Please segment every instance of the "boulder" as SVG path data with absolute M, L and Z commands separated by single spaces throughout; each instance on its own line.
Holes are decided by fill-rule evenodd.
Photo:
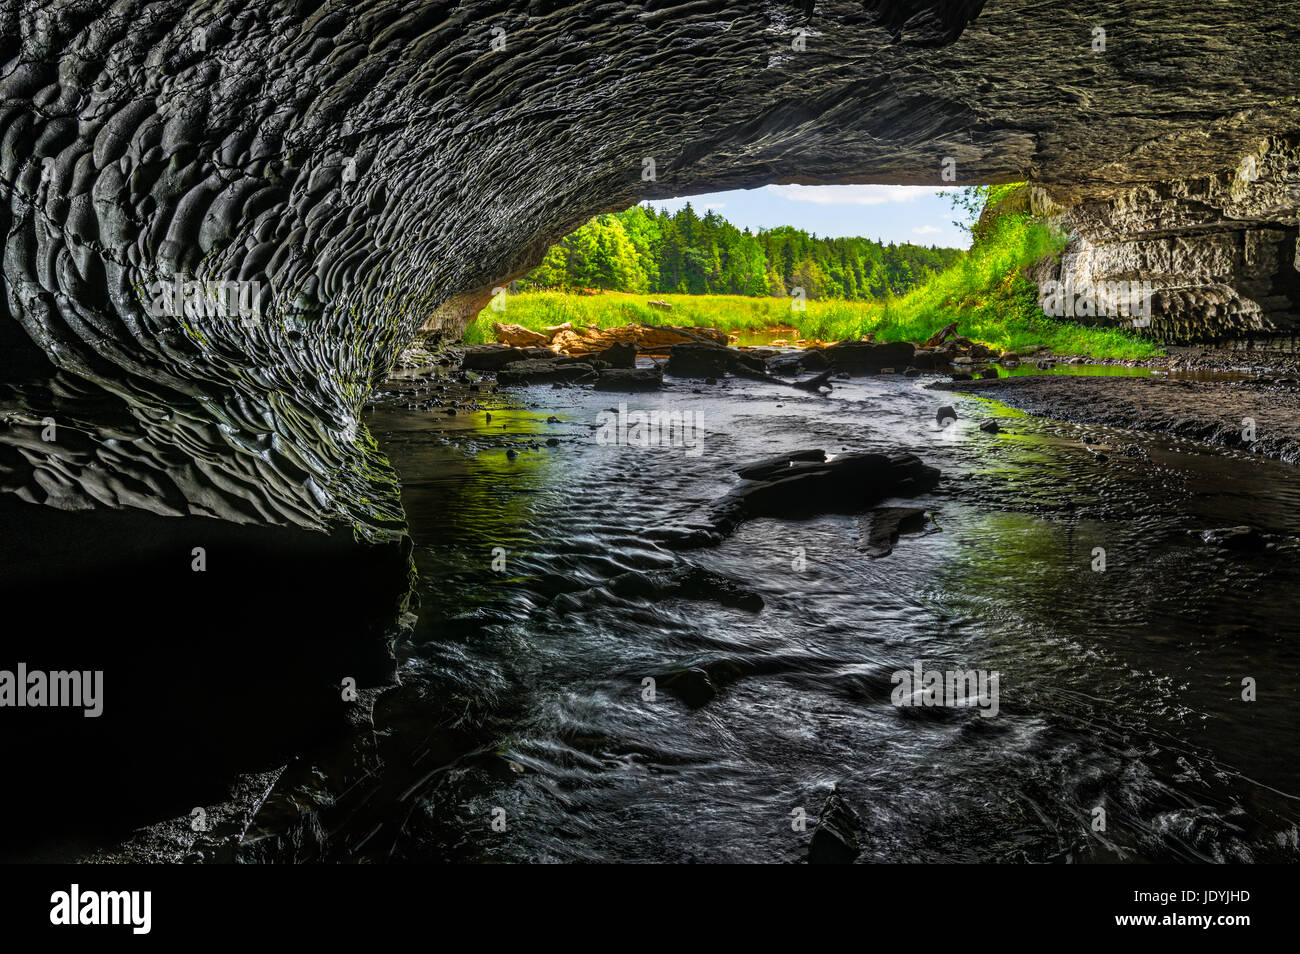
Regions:
M 776 376 L 791 377 L 796 376 L 803 371 L 803 356 L 797 352 L 789 352 L 787 353 L 779 353 L 774 357 L 766 360 L 766 368 L 768 373 Z
M 498 344 L 484 344 L 465 347 L 461 365 L 462 369 L 482 372 L 495 371 L 521 361 L 550 358 L 554 355 L 545 348 L 514 348 Z
M 630 342 L 616 342 L 594 356 L 608 364 L 610 368 L 623 369 L 635 368 L 636 364 L 637 348 L 635 344 Z
M 709 507 L 708 521 L 716 537 L 729 533 L 743 521 L 757 517 L 802 518 L 824 513 L 851 513 L 863 510 L 882 497 L 918 493 L 930 489 L 938 482 L 941 473 L 912 454 L 859 453 L 840 455 L 827 462 L 796 461 L 761 478 L 737 488 Z
M 919 349 L 914 351 L 909 363 L 912 367 L 920 369 L 933 369 L 937 365 L 936 357 L 936 353 L 932 351 Z
M 911 363 L 916 351 L 915 346 L 908 342 L 879 343 L 855 341 L 844 341 L 827 347 L 821 352 L 833 370 L 855 373 L 874 372 L 886 367 L 906 366 Z
M 645 392 L 659 390 L 663 384 L 663 369 L 656 366 L 645 368 L 619 368 L 600 371 L 594 385 L 595 390 L 614 392 Z
M 528 385 L 544 383 L 573 383 L 590 378 L 594 379 L 598 371 L 590 364 L 579 362 L 564 363 L 553 359 L 551 360 L 530 360 L 515 362 L 497 373 L 498 384 L 509 386 Z
M 806 449 L 783 453 L 742 465 L 734 471 L 741 477 L 748 480 L 766 480 L 787 471 L 793 462 L 825 462 L 826 456 L 823 449 Z
M 808 860 L 810 864 L 848 864 L 853 862 L 861 852 L 859 841 L 861 822 L 857 815 L 844 801 L 837 791 L 833 791 L 824 805 L 809 847 Z
M 824 347 L 807 348 L 802 354 L 801 358 L 803 370 L 813 372 L 831 369 L 831 364 L 825 354 Z
M 516 348 L 533 347 L 545 347 L 549 340 L 549 336 L 529 329 L 517 324 L 510 324 L 495 322 L 492 326 L 497 342 Z
M 675 344 L 670 350 L 666 370 L 667 374 L 679 377 L 720 377 L 728 372 L 766 377 L 766 366 L 761 358 L 718 344 L 698 342 Z

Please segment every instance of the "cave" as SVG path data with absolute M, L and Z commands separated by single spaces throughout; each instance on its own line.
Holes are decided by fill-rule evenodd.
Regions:
M 6 792 L 6 809 L 36 822 L 8 847 L 16 857 L 62 858 L 212 802 L 262 799 L 250 779 L 310 750 L 320 736 L 365 735 L 338 687 L 346 679 L 369 701 L 395 684 L 394 642 L 413 625 L 415 567 L 397 470 L 369 432 L 364 409 L 408 345 L 451 346 L 497 291 L 538 263 L 550 245 L 596 214 L 656 199 L 777 184 L 971 185 L 1028 182 L 1030 205 L 1072 236 L 1040 280 L 1150 282 L 1154 295 L 1147 335 L 1166 343 L 1294 350 L 1300 338 L 1300 32 L 1286 3 L 1031 3 L 1026 0 L 848 0 L 607 4 L 366 0 L 352 3 L 15 0 L 0 5 L 0 259 L 0 478 L 5 600 L 12 609 L 1 663 L 104 671 L 110 720 L 24 718 L 2 757 L 31 765 L 32 786 Z M 256 310 L 158 305 L 160 289 L 185 282 L 257 284 Z M 209 850 L 216 859 L 293 857 L 289 839 L 271 835 Z M 88 777 L 134 776 L 130 787 L 110 785 L 94 819 L 72 810 Z M 337 758 L 366 761 L 364 740 Z

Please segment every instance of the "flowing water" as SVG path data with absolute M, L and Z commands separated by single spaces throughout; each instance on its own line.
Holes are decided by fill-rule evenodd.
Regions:
M 360 853 L 382 858 L 543 861 L 802 861 L 825 797 L 835 786 L 862 821 L 863 861 L 1262 861 L 1300 858 L 1300 774 L 1290 756 L 1300 710 L 1300 647 L 1294 607 L 1300 604 L 1300 474 L 1286 465 L 1166 437 L 1030 418 L 986 400 L 924 390 L 924 380 L 884 375 L 839 382 L 829 398 L 736 378 L 713 385 L 671 379 L 663 393 L 627 396 L 544 387 L 508 393 L 437 391 L 422 378 L 392 384 L 370 415 L 371 428 L 401 474 L 424 604 L 414 638 L 400 647 L 406 688 L 378 719 L 390 734 L 389 770 L 402 777 Z M 740 482 L 733 465 L 788 450 L 819 447 L 828 451 L 911 451 L 944 473 L 939 487 L 916 500 L 934 518 L 928 532 L 903 536 L 889 557 L 868 557 L 854 515 L 747 522 L 716 548 L 674 551 L 654 542 Z M 891 703 L 892 674 L 915 667 L 998 672 L 1000 699 L 994 718 L 975 708 L 902 709 Z M 604 445 L 596 439 L 598 413 L 619 406 L 696 413 L 703 430 L 696 448 Z M 610 582 L 689 564 L 729 578 L 761 596 L 761 609 L 737 606 L 717 589 L 657 592 Z M 1204 544 L 1194 531 L 1243 523 L 1269 534 L 1267 550 L 1241 553 Z M 718 675 L 718 695 L 694 706 L 672 691 L 671 675 L 693 665 Z M 453 396 L 479 404 L 452 417 L 436 404 Z M 950 403 L 958 421 L 940 427 L 935 410 Z M 976 427 L 991 416 L 1005 429 L 993 436 Z M 1256 701 L 1243 701 L 1243 679 L 1256 680 Z

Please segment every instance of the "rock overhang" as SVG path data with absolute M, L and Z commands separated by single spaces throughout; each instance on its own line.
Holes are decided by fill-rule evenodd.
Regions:
M 594 213 L 647 199 L 780 182 L 948 185 L 1031 180 L 1081 237 L 1066 266 L 1091 279 L 1159 265 L 1177 228 L 1183 253 L 1170 281 L 1239 289 L 1244 304 L 1224 304 L 1221 290 L 1176 305 L 1178 315 L 1214 301 L 1231 328 L 1295 307 L 1290 285 L 1268 272 L 1294 241 L 1296 180 L 1290 142 L 1300 112 L 1295 29 L 1282 4 L 1079 3 L 1065 10 L 1017 0 L 782 3 L 470 3 L 228 4 L 10 3 L 0 15 L 0 193 L 8 315 L 0 317 L 11 408 L 41 404 L 82 436 L 77 453 L 49 447 L 51 462 L 18 439 L 6 439 L 8 486 L 27 500 L 63 507 L 135 507 L 151 497 L 160 511 L 314 528 L 345 522 L 364 537 L 401 532 L 393 476 L 366 437 L 358 412 L 400 348 L 423 328 L 454 336 L 492 289 L 537 262 L 549 244 Z M 150 314 L 150 289 L 177 278 L 256 283 L 267 289 L 256 323 L 237 315 Z M 1253 154 L 1266 175 L 1226 191 L 1196 184 L 1220 183 Z M 74 388 L 32 384 L 25 370 L 46 359 Z M 1175 333 L 1213 331 L 1213 318 L 1202 327 L 1170 319 Z

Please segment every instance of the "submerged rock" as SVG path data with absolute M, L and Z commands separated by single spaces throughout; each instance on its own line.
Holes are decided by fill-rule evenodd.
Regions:
M 1201 532 L 1200 537 L 1205 543 L 1231 550 L 1246 551 L 1263 549 L 1266 544 L 1262 534 L 1256 529 L 1250 526 L 1240 526 L 1210 529 Z
M 763 608 L 764 602 L 759 595 L 734 579 L 695 565 L 685 565 L 666 570 L 632 571 L 614 577 L 607 585 L 611 592 L 624 597 L 639 597 L 654 600 L 676 599 L 717 603 L 723 606 L 757 612 Z
M 875 509 L 859 519 L 859 526 L 861 542 L 859 548 L 873 558 L 882 558 L 890 555 L 901 534 L 921 532 L 925 528 L 928 518 L 924 509 L 908 507 L 886 507 Z
M 848 864 L 853 862 L 861 852 L 859 841 L 862 824 L 856 813 L 844 801 L 837 791 L 833 791 L 825 802 L 809 848 L 808 859 L 809 864 Z

